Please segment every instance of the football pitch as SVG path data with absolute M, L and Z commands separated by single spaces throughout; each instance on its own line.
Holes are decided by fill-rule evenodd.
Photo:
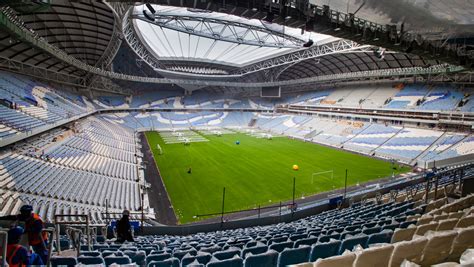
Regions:
M 226 188 L 225 211 L 230 211 L 277 204 L 281 201 L 292 200 L 293 177 L 296 177 L 296 198 L 344 187 L 345 170 L 348 169 L 348 186 L 392 175 L 392 163 L 298 140 L 281 137 L 271 140 L 252 137 L 243 133 L 227 134 L 221 136 L 205 135 L 209 142 L 196 142 L 186 146 L 182 144 L 166 144 L 157 132 L 147 132 L 146 136 L 180 224 L 202 219 L 194 215 L 216 213 L 221 211 L 223 186 Z M 395 173 L 407 172 L 410 168 L 397 166 Z M 293 164 L 299 166 L 298 172 L 292 169 Z M 163 154 L 159 154 L 158 144 L 161 148 Z

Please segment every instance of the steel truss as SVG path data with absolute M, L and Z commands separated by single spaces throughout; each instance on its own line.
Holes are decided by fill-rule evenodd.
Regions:
M 292 48 L 301 48 L 306 41 L 284 33 L 284 25 L 282 31 L 278 31 L 270 29 L 262 25 L 258 25 L 215 18 L 190 16 L 173 14 L 168 14 L 165 12 L 158 12 L 153 15 L 155 20 L 151 21 L 142 14 L 133 14 L 131 18 L 137 19 L 165 28 L 185 33 L 202 37 L 234 43 L 265 47 Z
M 263 70 L 285 65 L 297 63 L 307 59 L 316 58 L 327 55 L 338 53 L 353 51 L 371 51 L 371 46 L 367 45 L 359 45 L 358 43 L 343 39 L 339 39 L 339 40 L 325 44 L 319 45 L 314 46 L 308 49 L 302 49 L 295 52 L 290 53 L 280 56 L 272 58 L 249 65 L 242 68 L 235 73 L 243 75 Z

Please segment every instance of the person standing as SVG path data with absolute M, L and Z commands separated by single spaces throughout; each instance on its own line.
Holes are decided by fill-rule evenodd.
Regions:
M 42 262 L 47 262 L 48 258 L 47 239 L 47 233 L 43 232 L 44 227 L 44 223 L 39 215 L 33 212 L 33 207 L 30 205 L 23 205 L 20 209 L 20 214 L 16 215 L 11 215 L 0 217 L 0 220 L 8 220 L 24 222 L 25 226 L 25 234 L 27 234 L 28 240 L 28 244 L 32 247 L 34 252 L 41 258 Z

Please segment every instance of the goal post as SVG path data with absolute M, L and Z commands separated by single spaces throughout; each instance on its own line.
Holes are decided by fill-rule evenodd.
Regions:
M 314 183 L 315 178 L 320 177 L 328 178 L 329 179 L 333 180 L 334 176 L 334 171 L 332 170 L 327 170 L 329 171 L 324 171 L 312 173 L 311 182 L 311 184 L 315 184 Z

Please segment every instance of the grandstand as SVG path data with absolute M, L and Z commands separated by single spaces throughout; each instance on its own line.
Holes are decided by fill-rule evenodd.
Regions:
M 472 184 L 474 156 L 474 103 L 473 42 L 474 6 L 468 1 L 457 1 L 449 5 L 440 0 L 424 2 L 409 0 L 397 6 L 357 0 L 227 1 L 13 1 L 0 1 L 0 216 L 18 214 L 22 205 L 30 205 L 46 224 L 51 240 L 51 266 L 133 264 L 143 266 L 396 266 L 409 262 L 423 266 L 447 263 L 464 264 L 461 255 L 473 249 L 474 203 Z M 116 245 L 116 223 L 124 210 L 130 210 L 135 242 Z M 9 227 L 15 223 L 0 220 L 0 241 Z M 7 255 L 1 250 L 2 267 Z

